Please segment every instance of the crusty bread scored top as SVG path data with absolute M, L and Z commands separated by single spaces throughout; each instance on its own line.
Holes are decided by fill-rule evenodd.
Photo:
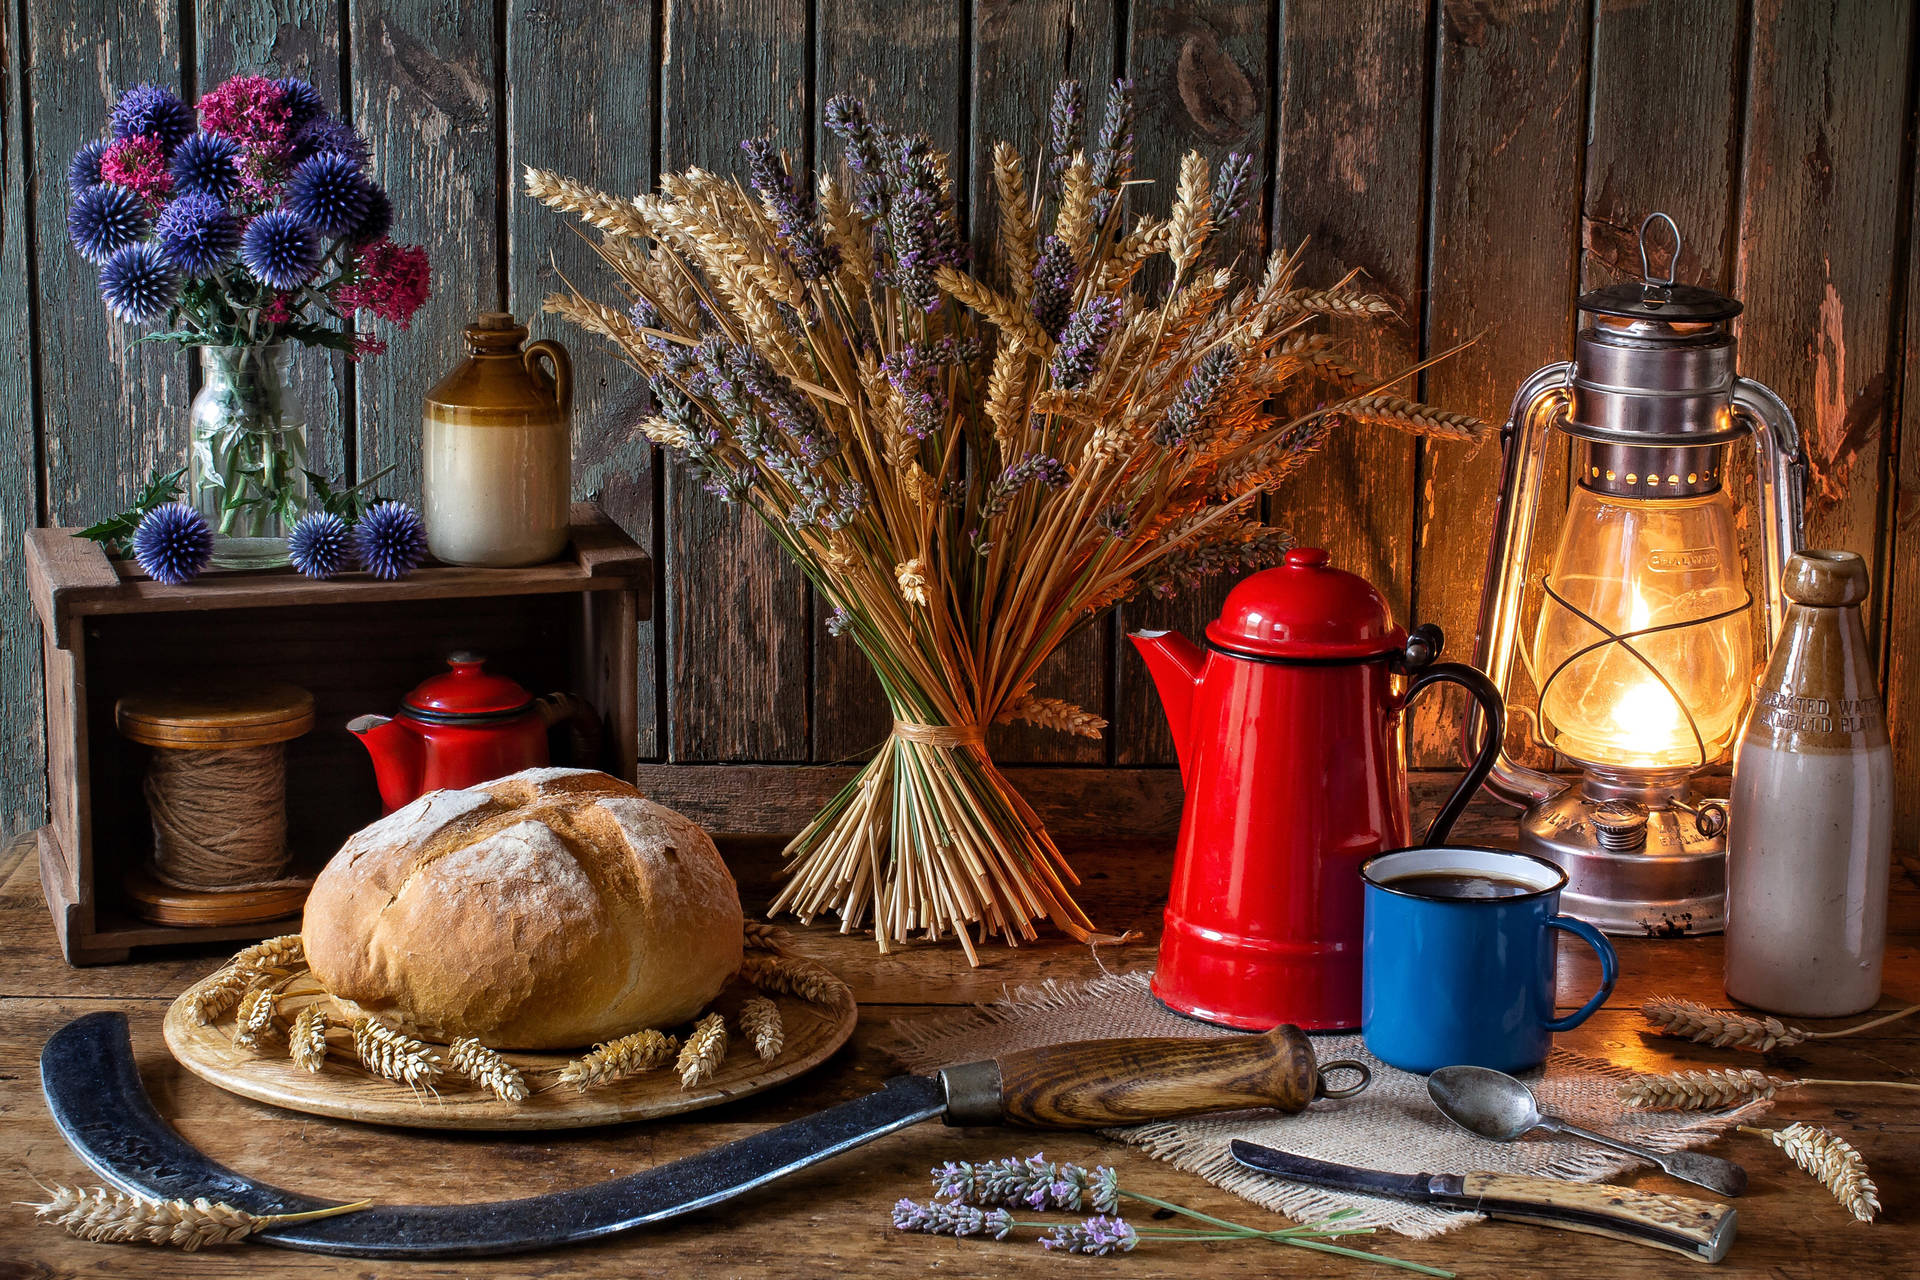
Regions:
M 634 787 L 595 770 L 530 769 L 468 790 L 431 792 L 353 835 L 318 877 L 306 905 L 303 934 L 311 971 L 331 995 L 436 1041 L 469 1034 L 495 1049 L 576 1049 L 646 1027 L 671 1027 L 699 1015 L 740 967 L 742 916 L 736 885 L 708 835 L 694 822 L 646 799 Z

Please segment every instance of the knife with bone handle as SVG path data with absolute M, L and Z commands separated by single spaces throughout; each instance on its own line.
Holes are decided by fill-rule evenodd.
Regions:
M 1722 1260 L 1736 1233 L 1737 1213 L 1733 1207 L 1697 1199 L 1605 1185 L 1486 1172 L 1455 1174 L 1398 1174 L 1322 1161 L 1235 1139 L 1229 1146 L 1234 1159 L 1248 1168 L 1304 1184 L 1482 1213 L 1490 1217 L 1589 1233 L 1664 1249 L 1711 1263 Z

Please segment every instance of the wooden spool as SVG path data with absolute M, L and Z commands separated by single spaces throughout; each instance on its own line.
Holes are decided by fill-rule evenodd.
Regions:
M 299 738 L 314 724 L 314 698 L 307 690 L 282 682 L 229 687 L 173 687 L 123 696 L 115 705 L 115 725 L 124 737 L 157 750 L 213 751 L 273 745 Z M 278 919 L 298 912 L 303 904 L 311 881 L 227 890 L 194 890 L 167 883 L 153 874 L 149 863 L 134 867 L 125 877 L 124 886 L 134 913 L 154 923 L 175 926 L 245 925 Z

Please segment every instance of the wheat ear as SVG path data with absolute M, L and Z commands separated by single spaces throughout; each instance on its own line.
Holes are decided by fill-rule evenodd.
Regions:
M 289 1032 L 290 1056 L 296 1065 L 311 1073 L 318 1073 L 323 1069 L 327 1052 L 328 1018 L 319 1005 L 310 1005 L 298 1014 Z
M 439 1055 L 422 1042 L 370 1018 L 362 1017 L 352 1025 L 356 1052 L 362 1064 L 374 1074 L 409 1085 L 414 1088 L 431 1088 L 443 1071 Z
M 230 961 L 231 965 L 243 968 L 292 968 L 305 966 L 304 944 L 302 934 L 289 934 L 270 938 L 241 950 Z
M 204 1247 L 236 1243 L 259 1231 L 283 1224 L 339 1215 L 366 1207 L 370 1200 L 290 1214 L 256 1215 L 222 1202 L 199 1199 L 156 1200 L 101 1188 L 89 1189 L 55 1185 L 47 1202 L 31 1204 L 37 1216 L 83 1239 L 100 1242 L 169 1245 L 190 1253 Z
M 513 1103 L 523 1102 L 529 1095 L 529 1091 L 521 1072 L 497 1052 L 489 1048 L 473 1037 L 459 1037 L 450 1042 L 448 1057 L 449 1067 L 502 1100 Z
M 991 321 L 1004 335 L 1031 350 L 1046 354 L 1052 351 L 1053 341 L 1027 309 L 973 277 L 950 266 L 941 266 L 934 277 L 939 288 L 960 303 Z
M 728 1046 L 728 1036 L 723 1018 L 717 1013 L 709 1013 L 698 1022 L 680 1051 L 676 1065 L 683 1088 L 692 1088 L 712 1078 L 724 1059 Z
M 274 1020 L 276 995 L 271 987 L 257 984 L 249 987 L 239 1004 L 232 1044 L 238 1047 L 257 1051 L 278 1032 Z
M 777 1059 L 784 1049 L 784 1026 L 780 1012 L 774 1001 L 762 996 L 753 996 L 743 1002 L 739 1016 L 740 1028 L 752 1042 L 760 1059 L 771 1061 Z
M 743 944 L 746 950 L 753 951 L 783 952 L 792 936 L 787 930 L 765 922 L 748 920 L 743 923 Z
M 527 166 L 524 172 L 524 188 L 527 194 L 554 209 L 573 214 L 588 224 L 617 235 L 647 237 L 653 233 L 634 202 L 615 197 L 549 171 Z
M 229 965 L 202 983 L 195 992 L 189 1004 L 189 1015 L 197 1025 L 209 1025 L 235 1006 L 250 987 L 265 976 L 259 970 Z
M 636 1074 L 657 1069 L 673 1061 L 679 1049 L 679 1039 L 656 1030 L 643 1030 L 615 1040 L 597 1045 L 592 1052 L 566 1063 L 557 1081 L 584 1092 Z
M 1332 411 L 1367 425 L 1391 427 L 1412 434 L 1434 439 L 1469 442 L 1477 441 L 1487 433 L 1487 423 L 1472 416 L 1448 411 L 1393 395 L 1377 394 L 1340 402 Z
M 749 984 L 768 992 L 793 995 L 809 1002 L 830 1007 L 840 1006 L 850 1000 L 850 993 L 844 982 L 823 966 L 809 960 L 783 955 L 751 954 L 744 959 L 740 974 Z
M 1770 1098 L 1779 1090 L 1801 1087 L 1807 1082 L 1751 1069 L 1731 1069 L 1643 1075 L 1619 1085 L 1619 1097 L 1634 1107 L 1651 1110 L 1682 1111 L 1712 1110 Z
M 1641 1014 L 1662 1035 L 1720 1047 L 1744 1047 L 1766 1052 L 1776 1047 L 1796 1045 L 1809 1037 L 1805 1030 L 1787 1026 L 1774 1017 L 1756 1017 L 1735 1013 L 1717 1011 L 1697 1002 L 1672 998 L 1656 998 L 1643 1002 Z
M 996 718 L 996 723 L 1009 723 L 1018 720 L 1070 735 L 1096 739 L 1100 738 L 1108 723 L 1104 718 L 1060 699 L 1026 695 L 1010 703 Z
M 1782 1130 L 1739 1125 L 1740 1132 L 1764 1137 L 1785 1152 L 1798 1166 L 1825 1186 L 1839 1203 L 1862 1222 L 1871 1222 L 1881 1207 L 1877 1197 L 1877 1187 L 1870 1177 L 1863 1157 L 1848 1143 L 1827 1129 L 1796 1122 Z

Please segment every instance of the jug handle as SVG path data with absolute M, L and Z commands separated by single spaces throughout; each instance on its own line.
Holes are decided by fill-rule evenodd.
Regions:
M 523 362 L 530 375 L 538 382 L 544 376 L 553 384 L 555 401 L 563 413 L 569 411 L 571 404 L 571 366 L 569 354 L 561 344 L 552 340 L 541 340 L 527 344 L 524 350 Z M 551 370 L 550 374 L 539 368 L 543 355 Z
M 1483 717 L 1481 745 L 1474 761 L 1429 827 L 1423 842 L 1429 845 L 1446 842 L 1453 826 L 1489 775 L 1498 760 L 1505 735 L 1506 719 L 1502 695 L 1488 677 L 1477 669 L 1461 663 L 1435 663 L 1418 669 L 1404 695 L 1407 704 L 1425 688 L 1442 683 L 1453 683 L 1464 687 L 1480 707 Z

